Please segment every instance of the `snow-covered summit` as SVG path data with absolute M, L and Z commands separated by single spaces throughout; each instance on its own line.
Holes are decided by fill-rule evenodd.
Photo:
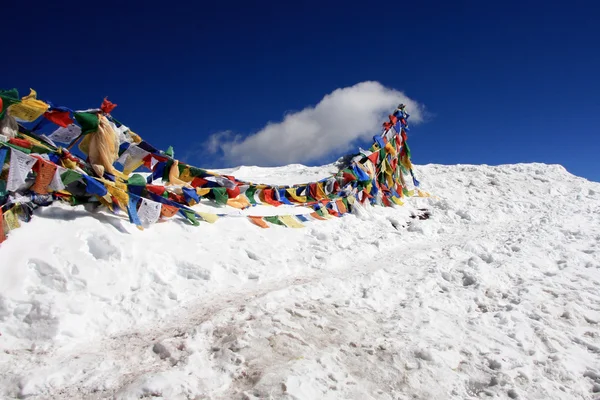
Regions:
M 592 399 L 600 389 L 600 185 L 572 175 L 559 165 L 521 164 L 498 166 L 416 166 L 416 174 L 432 198 L 410 198 L 401 208 L 358 207 L 355 214 L 325 221 L 308 221 L 306 229 L 260 228 L 234 216 L 197 227 L 175 222 L 159 224 L 142 231 L 115 215 L 59 205 L 39 210 L 31 222 L 11 234 L 0 250 L 0 398 L 81 398 L 248 399 L 263 398 L 306 399 L 463 399 L 467 398 Z M 313 167 L 294 165 L 280 168 L 241 167 L 225 171 L 241 179 L 276 184 L 307 182 L 330 175 L 335 166 Z M 412 218 L 418 209 L 428 208 L 430 219 Z

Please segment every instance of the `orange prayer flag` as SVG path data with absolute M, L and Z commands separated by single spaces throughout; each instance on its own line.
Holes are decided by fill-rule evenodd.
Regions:
M 315 212 L 311 212 L 313 213 L 310 213 L 310 216 L 318 220 L 325 220 L 327 219 L 321 216 Z
M 269 228 L 268 224 L 261 218 L 263 217 L 255 216 L 248 216 L 248 219 L 253 223 L 258 226 L 262 228 Z
M 48 194 L 48 187 L 52 181 L 54 177 L 57 168 L 56 164 L 44 160 L 38 157 L 38 160 L 33 170 L 37 173 L 34 185 L 33 184 L 32 189 L 35 193 L 42 194 Z
M 340 213 L 343 214 L 347 213 L 348 212 L 344 203 L 341 199 L 339 199 L 335 202 L 337 206 Z
M 167 204 L 162 204 L 161 211 L 161 216 L 166 218 L 170 218 L 174 216 L 178 211 L 178 208 L 173 206 L 165 205 Z

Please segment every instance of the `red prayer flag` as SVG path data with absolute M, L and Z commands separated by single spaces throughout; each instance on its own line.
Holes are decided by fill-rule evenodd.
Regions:
M 146 189 L 150 192 L 151 192 L 161 197 L 165 190 L 165 188 L 164 186 L 154 185 L 146 185 Z
M 182 204 L 186 204 L 185 198 L 181 193 L 181 195 L 173 193 L 168 193 L 169 199 L 177 203 Z
M 240 196 L 240 191 L 239 187 L 236 186 L 235 188 L 231 189 L 227 188 L 226 190 L 228 194 L 228 197 L 234 199 L 232 198 L 236 198 L 239 194 Z
M 379 156 L 379 152 L 377 151 L 375 152 L 374 152 L 370 155 L 367 158 L 375 165 L 377 165 L 378 160 Z
M 273 190 L 271 189 L 264 189 L 262 193 L 263 194 L 265 203 L 267 203 L 274 206 L 280 206 L 282 203 L 278 201 L 273 198 Z
M 382 200 L 384 204 L 386 207 L 390 207 L 391 205 L 386 195 L 383 195 L 382 198 Z
M 106 98 L 105 97 L 101 106 L 101 110 L 105 113 L 108 114 L 114 110 L 114 109 L 118 105 L 111 102 Z
M 334 192 L 336 193 L 340 191 L 341 189 L 337 180 L 335 180 L 334 183 Z
M 329 214 L 333 216 L 338 217 L 340 216 L 340 214 L 334 210 L 332 209 L 328 208 L 325 210 L 327 210 Z
M 347 172 L 343 171 L 344 184 L 357 180 L 356 176 L 353 175 Z
M 60 126 L 65 128 L 74 122 L 70 117 L 70 113 L 67 111 L 54 111 L 44 112 L 44 117 L 50 121 Z
M 20 147 L 30 149 L 33 147 L 32 143 L 24 139 L 14 138 L 10 138 L 9 141 L 9 143 L 13 144 Z
M 204 185 L 208 183 L 208 181 L 207 180 L 200 177 L 196 177 L 190 182 L 191 186 L 195 188 L 204 186 Z

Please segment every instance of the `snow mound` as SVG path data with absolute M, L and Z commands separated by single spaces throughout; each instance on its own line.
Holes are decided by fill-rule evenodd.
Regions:
M 306 223 L 306 229 L 259 229 L 244 218 L 229 218 L 195 227 L 173 221 L 140 232 L 126 220 L 104 213 L 56 205 L 40 210 L 31 222 L 16 230 L 0 248 L 0 398 L 124 399 L 149 397 L 167 399 L 397 399 L 401 398 L 458 399 L 486 397 L 508 399 L 567 399 L 600 397 L 600 185 L 569 174 L 563 167 L 538 163 L 496 166 L 416 166 L 416 172 L 432 198 L 411 198 L 403 208 L 365 207 L 346 217 Z M 312 167 L 293 165 L 279 168 L 240 167 L 229 172 L 242 179 L 277 184 L 308 182 L 331 174 L 332 166 Z M 422 220 L 413 216 L 419 209 L 428 208 L 431 217 Z

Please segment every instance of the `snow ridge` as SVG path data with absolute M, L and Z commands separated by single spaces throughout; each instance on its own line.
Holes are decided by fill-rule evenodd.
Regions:
M 356 214 L 323 222 L 309 222 L 306 229 L 257 229 L 244 219 L 230 219 L 196 228 L 169 222 L 141 232 L 112 215 L 52 206 L 15 233 L 0 247 L 0 396 L 4 398 L 126 399 L 148 397 L 171 399 L 317 399 L 459 399 L 487 397 L 505 399 L 586 399 L 600 397 L 600 294 L 600 185 L 569 174 L 563 167 L 536 163 L 498 166 L 416 166 L 416 171 L 432 198 L 413 198 L 402 208 L 369 207 L 357 209 Z M 283 184 L 330 174 L 327 166 L 320 169 L 298 166 L 275 168 L 241 167 L 234 173 L 244 179 Z M 417 208 L 426 208 L 432 213 L 428 220 L 411 218 Z M 32 234 L 40 245 L 31 247 Z

